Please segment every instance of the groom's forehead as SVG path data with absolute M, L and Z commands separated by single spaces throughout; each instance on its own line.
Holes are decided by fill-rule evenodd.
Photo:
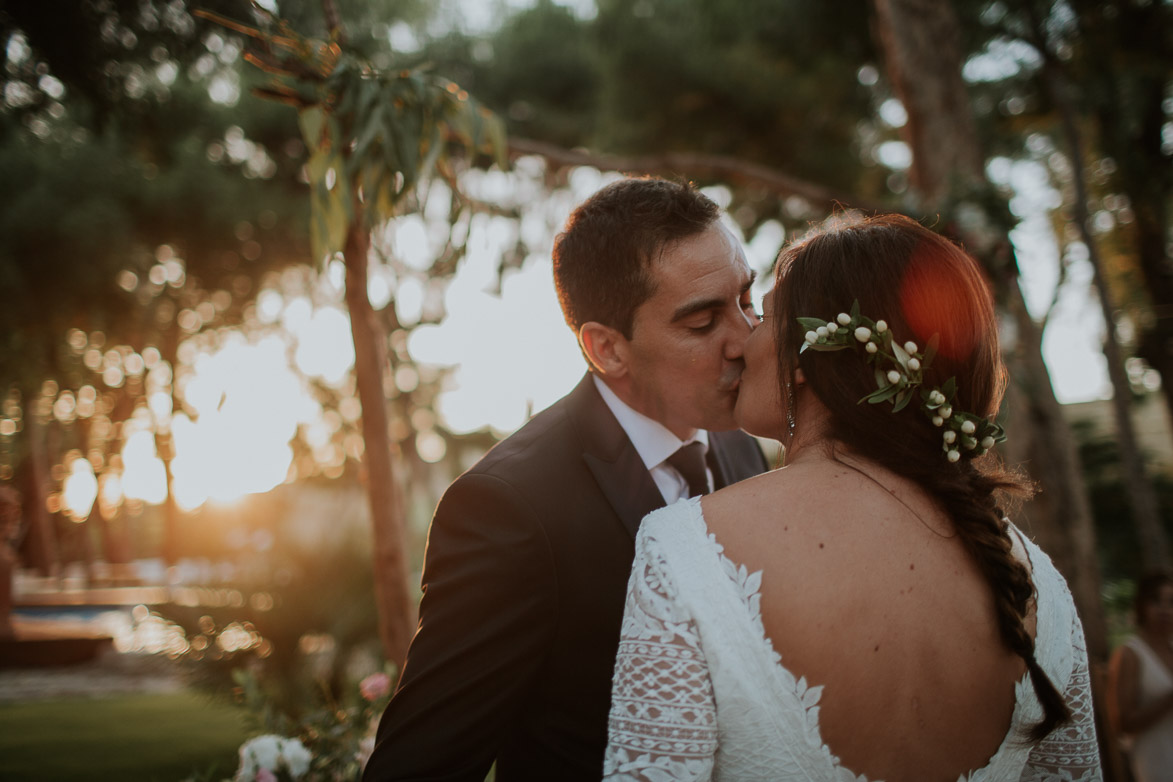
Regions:
M 658 297 L 673 299 L 668 304 L 674 311 L 673 319 L 678 318 L 680 308 L 696 309 L 695 302 L 711 299 L 711 306 L 739 296 L 753 284 L 756 274 L 749 265 L 739 244 L 730 236 L 706 232 L 667 247 L 648 267 L 651 284 L 648 300 Z

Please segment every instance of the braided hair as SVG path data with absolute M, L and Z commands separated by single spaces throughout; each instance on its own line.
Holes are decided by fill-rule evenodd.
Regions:
M 993 595 L 999 636 L 1007 648 L 1024 660 L 1045 716 L 1029 732 L 1030 740 L 1038 741 L 1072 716 L 1063 698 L 1036 660 L 1033 640 L 1024 624 L 1035 595 L 1027 568 L 1012 555 L 1012 540 L 1001 504 L 1010 497 L 1030 496 L 1030 483 L 1001 466 L 994 455 L 962 450 L 961 460 L 950 464 L 941 448 L 941 431 L 913 404 L 896 413 L 889 407 L 858 403 L 875 388 L 874 371 L 862 358 L 855 362 L 840 354 L 809 351 L 798 354 L 804 331 L 793 319 L 798 316 L 833 318 L 858 300 L 860 311 L 885 320 L 895 336 L 924 346 L 935 333 L 939 340 L 937 356 L 925 373 L 925 387 L 942 386 L 951 376 L 956 378 L 955 408 L 990 418 L 996 414 L 1006 385 L 991 294 L 978 263 L 957 245 L 904 216 L 884 215 L 828 227 L 785 249 L 779 259 L 774 294 L 775 311 L 787 315 L 773 319 L 780 351 L 780 387 L 793 386 L 796 369 L 802 368 L 807 385 L 830 413 L 830 437 L 919 485 L 940 502 Z

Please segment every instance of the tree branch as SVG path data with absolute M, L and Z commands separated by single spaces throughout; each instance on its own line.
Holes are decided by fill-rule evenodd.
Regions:
M 626 173 L 662 175 L 676 174 L 693 177 L 714 178 L 745 185 L 756 185 L 777 196 L 799 196 L 822 208 L 849 207 L 869 212 L 895 211 L 895 207 L 888 206 L 793 177 L 775 169 L 729 156 L 686 153 L 669 153 L 645 156 L 625 156 L 595 153 L 580 149 L 570 150 L 545 142 L 511 136 L 507 141 L 510 158 L 538 154 L 556 167 L 590 166 L 603 170 L 621 171 Z
M 345 41 L 345 37 L 339 12 L 334 0 L 321 0 L 323 11 L 331 37 L 335 42 L 341 43 Z

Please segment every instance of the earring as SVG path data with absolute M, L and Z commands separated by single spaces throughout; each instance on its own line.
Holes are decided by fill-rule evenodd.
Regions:
M 795 415 L 796 395 L 793 384 L 787 381 L 786 386 L 787 399 L 786 420 L 788 434 L 788 443 L 793 441 L 796 431 L 796 420 Z

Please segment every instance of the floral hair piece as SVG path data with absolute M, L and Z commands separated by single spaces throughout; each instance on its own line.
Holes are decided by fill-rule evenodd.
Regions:
M 996 444 L 1006 439 L 1002 427 L 982 416 L 954 410 L 953 401 L 956 395 L 956 378 L 951 378 L 939 387 L 927 388 L 923 386 L 924 373 L 936 355 L 939 335 L 934 334 L 922 352 L 914 342 L 898 343 L 883 320 L 874 321 L 860 314 L 858 301 L 854 301 L 850 314 L 840 312 L 831 322 L 809 317 L 796 318 L 806 332 L 799 353 L 809 350 L 830 352 L 863 346 L 866 361 L 874 365 L 877 389 L 858 401 L 871 403 L 892 402 L 894 412 L 900 411 L 919 396 L 921 410 L 942 433 L 942 449 L 950 463 L 960 461 L 962 450 L 975 452 L 975 456 L 983 455 Z

